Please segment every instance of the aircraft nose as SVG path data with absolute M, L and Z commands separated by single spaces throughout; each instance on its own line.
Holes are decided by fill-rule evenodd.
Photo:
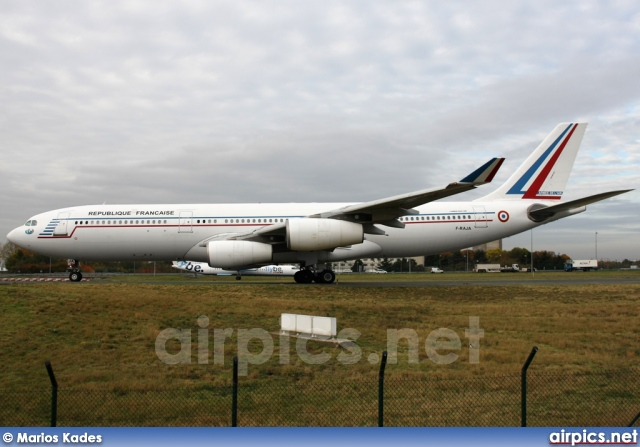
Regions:
M 21 236 L 24 236 L 24 231 L 23 227 L 19 227 L 14 229 L 7 235 L 7 239 L 12 243 L 19 246 L 21 245 L 20 242 L 22 238 Z

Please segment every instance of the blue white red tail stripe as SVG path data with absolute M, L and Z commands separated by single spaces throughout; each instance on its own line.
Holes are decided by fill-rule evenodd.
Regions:
M 547 179 L 554 166 L 562 154 L 564 149 L 571 138 L 578 125 L 577 123 L 571 123 L 566 128 L 520 178 L 506 194 L 522 195 L 522 199 L 548 199 L 557 200 L 561 199 L 563 191 L 541 191 L 541 187 Z M 531 181 L 533 177 L 537 173 L 539 174 Z M 527 183 L 530 186 L 526 187 Z

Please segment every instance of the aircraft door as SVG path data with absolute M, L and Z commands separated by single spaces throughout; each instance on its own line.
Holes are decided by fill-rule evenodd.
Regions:
M 179 233 L 191 233 L 193 232 L 192 228 L 192 224 L 193 212 L 191 211 L 179 211 Z
M 487 215 L 485 207 L 481 206 L 473 206 L 475 226 L 475 228 L 487 228 Z
M 57 236 L 68 236 L 68 219 L 71 213 L 68 212 L 60 212 L 57 217 L 57 224 L 52 235 Z

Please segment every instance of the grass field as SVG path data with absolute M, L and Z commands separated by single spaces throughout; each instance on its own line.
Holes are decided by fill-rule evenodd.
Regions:
M 452 281 L 451 285 L 429 287 L 349 287 L 350 281 L 407 281 L 407 275 L 342 275 L 338 286 L 299 286 L 284 280 L 244 278 L 240 284 L 233 278 L 193 278 L 178 275 L 113 277 L 80 284 L 58 284 L 0 285 L 0 305 L 2 310 L 0 386 L 30 388 L 46 382 L 43 361 L 52 360 L 62 386 L 163 386 L 203 379 L 215 382 L 227 379 L 232 357 L 237 353 L 237 330 L 259 328 L 277 334 L 281 312 L 337 317 L 338 329 L 353 328 L 362 333 L 356 342 L 362 350 L 362 359 L 354 365 L 343 365 L 335 359 L 344 348 L 310 341 L 311 352 L 327 352 L 333 359 L 322 365 L 307 365 L 295 355 L 295 342 L 291 342 L 290 365 L 280 365 L 278 337 L 273 335 L 275 354 L 267 363 L 250 367 L 251 378 L 277 371 L 288 373 L 348 375 L 377 374 L 377 366 L 368 363 L 368 355 L 387 349 L 387 329 L 412 329 L 419 335 L 419 364 L 409 364 L 405 349 L 401 349 L 397 365 L 389 365 L 389 372 L 432 374 L 442 377 L 475 374 L 517 373 L 534 344 L 540 348 L 533 368 L 548 370 L 588 370 L 636 365 L 640 354 L 640 331 L 638 327 L 640 284 L 513 286 L 519 275 L 489 274 L 470 277 L 505 280 L 505 286 L 461 286 L 454 283 L 466 281 L 468 275 L 411 275 L 422 280 Z M 160 331 L 169 328 L 192 330 L 192 363 L 188 365 L 164 365 L 155 354 L 155 340 Z M 426 355 L 424 345 L 427 334 L 440 327 L 454 330 L 463 342 L 458 361 L 448 365 L 435 365 Z M 478 317 L 485 336 L 480 340 L 480 364 L 469 364 L 464 332 L 469 326 L 469 317 Z M 209 318 L 209 364 L 198 364 L 197 319 L 202 314 Z M 225 365 L 213 364 L 213 329 L 233 329 L 232 337 L 225 342 Z M 640 272 L 573 273 L 573 275 L 606 275 L 624 278 Z M 536 273 L 537 278 L 571 278 L 571 273 Z M 261 343 L 256 341 L 251 352 L 261 352 Z
M 295 285 L 290 280 L 243 278 L 241 283 L 232 278 L 193 278 L 180 275 L 109 277 L 81 283 L 7 284 L 0 285 L 1 332 L 0 390 L 15 392 L 49 388 L 44 362 L 51 359 L 61 388 L 88 391 L 148 390 L 188 387 L 197 389 L 230 384 L 232 357 L 239 351 L 238 330 L 263 329 L 273 339 L 273 353 L 263 364 L 249 364 L 243 383 L 281 383 L 326 380 L 335 383 L 356 379 L 376 380 L 379 365 L 371 355 L 387 350 L 387 329 L 411 329 L 419 336 L 418 363 L 409 363 L 409 344 L 401 341 L 396 362 L 387 366 L 388 377 L 412 380 L 455 380 L 516 375 L 534 345 L 540 347 L 530 371 L 570 374 L 637 367 L 640 356 L 639 304 L 640 283 L 623 281 L 639 277 L 640 271 L 582 273 L 535 273 L 536 280 L 568 278 L 566 284 L 518 285 L 518 275 L 410 275 L 422 281 L 447 282 L 443 285 L 418 287 L 389 286 L 388 282 L 406 283 L 409 275 L 342 275 L 337 286 Z M 297 354 L 295 338 L 288 341 L 289 349 L 282 349 L 278 335 L 280 313 L 294 313 L 337 317 L 338 329 L 353 328 L 361 334 L 355 342 L 363 354 L 354 365 L 338 361 L 339 354 L 353 354 L 347 348 L 310 340 L 306 347 L 313 354 L 327 353 L 331 359 L 321 364 L 308 364 Z M 191 363 L 170 365 L 160 361 L 155 351 L 156 336 L 166 328 L 191 329 Z M 438 352 L 456 354 L 459 359 L 448 365 L 432 363 L 425 350 L 426 337 L 437 328 L 449 328 L 461 338 L 460 348 Z M 471 317 L 478 317 L 484 335 L 479 344 L 480 363 L 469 363 L 469 341 L 464 337 Z M 214 354 L 214 330 L 232 331 L 222 350 Z M 198 358 L 198 330 L 206 331 L 208 364 Z M 613 280 L 605 284 L 575 284 L 570 281 L 572 275 Z M 263 342 L 253 338 L 247 348 L 254 355 L 263 351 Z M 168 352 L 176 355 L 181 347 L 175 339 L 166 344 Z M 204 329 L 197 324 L 199 315 L 207 315 L 208 323 Z M 504 285 L 484 285 L 485 279 L 504 281 Z M 349 286 L 357 281 L 373 281 L 371 285 Z M 463 285 L 468 281 L 480 279 L 479 284 Z M 377 287 L 375 281 L 385 282 L 385 287 Z

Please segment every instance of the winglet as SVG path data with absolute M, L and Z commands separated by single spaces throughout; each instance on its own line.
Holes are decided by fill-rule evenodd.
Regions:
M 505 159 L 506 158 L 493 158 L 482 166 L 461 180 L 460 179 L 460 183 L 464 183 L 481 184 L 490 183 L 500 168 Z

